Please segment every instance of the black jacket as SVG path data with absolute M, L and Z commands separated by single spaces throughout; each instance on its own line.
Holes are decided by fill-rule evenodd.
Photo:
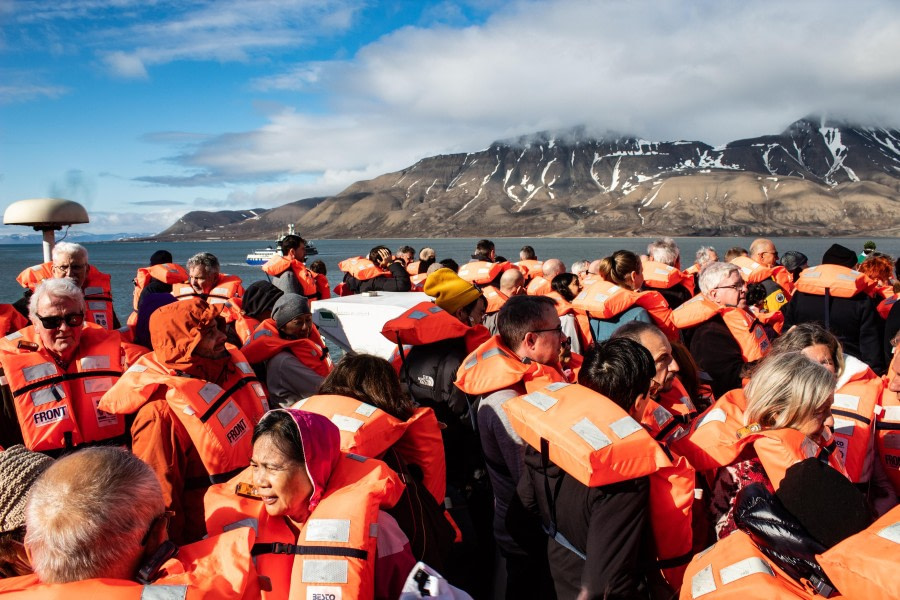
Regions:
M 621 599 L 648 598 L 646 576 L 651 568 L 649 526 L 649 483 L 646 477 L 600 487 L 586 487 L 550 461 L 545 469 L 539 451 L 527 446 L 525 454 L 525 467 L 517 490 L 525 510 L 540 517 L 546 528 L 551 524 L 551 508 L 544 483 L 549 484 L 551 496 L 555 498 L 555 521 L 559 531 L 585 558 L 581 557 L 555 539 L 549 539 L 547 549 L 557 595 L 560 600 L 576 598 L 582 586 L 588 589 L 589 598 Z M 514 521 L 517 512 L 511 510 L 507 519 L 507 528 L 512 534 L 521 529 Z M 527 540 L 516 540 L 526 546 Z
M 843 351 L 858 358 L 867 364 L 878 374 L 883 374 L 885 370 L 883 342 L 884 322 L 877 313 L 875 300 L 862 292 L 850 298 L 830 297 L 828 303 L 825 296 L 796 291 L 789 302 L 781 309 L 785 316 L 784 331 L 796 324 L 810 322 L 819 322 L 835 335 L 842 344 Z M 826 324 L 826 306 L 828 311 Z
M 388 268 L 392 277 L 380 276 L 365 280 L 360 280 L 352 276 L 348 272 L 344 277 L 344 281 L 353 293 L 361 293 L 371 291 L 407 292 L 411 290 L 412 284 L 409 276 L 404 265 L 397 261 L 390 264 Z
M 717 315 L 690 330 L 689 350 L 700 368 L 710 377 L 712 390 L 716 398 L 731 390 L 742 387 L 742 374 L 745 364 L 740 346 L 731 333 L 721 316 Z

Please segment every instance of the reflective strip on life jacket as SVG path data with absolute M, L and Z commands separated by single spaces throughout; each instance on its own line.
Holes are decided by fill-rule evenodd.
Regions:
M 865 293 L 867 286 L 864 274 L 843 266 L 831 264 L 824 264 L 803 270 L 795 284 L 795 290 L 805 293 L 822 296 L 826 295 L 826 291 L 831 296 L 841 298 L 850 298 L 859 293 Z
M 375 278 L 376 277 L 393 277 L 390 271 L 376 266 L 373 262 L 366 258 L 362 257 L 356 257 L 343 260 L 337 265 L 342 272 L 348 273 L 353 277 L 361 281 Z
M 266 263 L 261 266 L 261 269 L 268 275 L 275 277 L 279 276 L 289 269 L 293 272 L 297 281 L 301 288 L 301 294 L 308 297 L 319 298 L 315 275 L 307 269 L 303 263 L 297 260 L 292 260 L 275 253 Z
M 642 272 L 644 284 L 649 287 L 659 289 L 669 289 L 682 282 L 685 278 L 681 271 L 669 265 L 655 261 L 642 259 Z
M 522 272 L 526 280 L 528 280 L 534 277 L 542 274 L 543 261 L 528 259 L 514 263 L 517 268 Z
M 483 337 L 479 343 L 488 337 L 487 330 L 481 325 L 470 327 L 464 324 L 452 315 L 431 302 L 427 301 L 415 305 L 399 316 L 386 322 L 381 331 L 382 335 L 391 342 L 417 346 L 455 338 L 473 335 L 473 329 L 478 337 Z
M 521 384 L 527 386 L 534 384 L 537 388 L 549 382 L 561 382 L 565 380 L 563 375 L 555 368 L 532 361 L 525 363 L 520 360 L 516 354 L 503 345 L 499 335 L 495 335 L 478 347 L 465 358 L 457 372 L 456 386 L 467 394 L 474 396 L 483 396 L 499 390 L 514 387 Z
M 506 401 L 503 406 L 513 428 L 525 442 L 540 451 L 544 440 L 548 443 L 550 460 L 559 467 L 585 485 L 592 487 L 610 484 L 647 475 L 671 463 L 662 450 L 641 425 L 609 399 L 585 387 L 576 384 L 552 383 L 534 392 Z
M 743 360 L 747 362 L 753 362 L 767 355 L 771 349 L 771 344 L 763 328 L 751 314 L 737 307 L 723 307 L 702 295 L 698 295 L 683 304 L 672 312 L 672 320 L 679 329 L 685 329 L 695 327 L 717 315 L 721 315 L 722 319 L 740 348 Z
M 900 598 L 900 580 L 897 576 L 898 557 L 900 557 L 900 506 L 896 506 L 863 531 L 843 540 L 817 557 L 817 561 L 842 595 L 849 600 L 887 600 Z
M 282 351 L 289 351 L 305 366 L 323 377 L 327 376 L 333 368 L 333 364 L 328 353 L 327 349 L 315 325 L 311 324 L 309 338 L 293 340 L 288 340 L 281 338 L 273 319 L 269 318 L 262 321 L 242 348 L 241 352 L 251 364 L 263 363 Z
M 119 332 L 109 332 L 95 325 L 85 323 L 77 352 L 67 372 L 62 371 L 48 352 L 40 347 L 39 338 L 33 327 L 27 327 L 4 338 L 7 345 L 18 339 L 18 353 L 0 352 L 0 361 L 12 395 L 17 417 L 26 447 L 34 451 L 51 451 L 116 438 L 125 434 L 125 422 L 123 418 L 100 409 L 98 405 L 103 394 L 111 388 L 122 372 L 122 358 Z
M 474 261 L 461 265 L 458 274 L 460 278 L 470 283 L 481 285 L 490 283 L 505 271 L 513 266 L 508 261 L 500 263 L 483 261 Z
M 526 292 L 528 295 L 539 296 L 547 295 L 552 289 L 551 282 L 549 281 L 541 275 L 537 275 L 527 284 Z
M 659 292 L 653 291 L 638 292 L 622 287 L 610 282 L 601 281 L 586 287 L 571 303 L 576 308 L 586 311 L 590 317 L 602 320 L 611 319 L 634 306 L 638 306 L 646 310 L 654 322 L 666 336 L 670 340 L 678 340 L 680 335 L 676 326 L 672 319 L 672 311 L 665 299 Z
M 874 448 L 876 408 L 882 396 L 883 382 L 871 370 L 867 369 L 869 376 L 850 381 L 837 390 L 834 395 L 834 401 L 831 412 L 834 420 L 833 432 L 836 445 L 850 480 L 854 483 L 864 483 L 870 480 L 874 455 Z
M 881 397 L 877 420 L 875 424 L 876 447 L 886 475 L 891 482 L 896 493 L 900 494 L 900 399 L 897 392 L 890 391 L 886 384 Z M 887 373 L 893 374 L 893 362 Z
M 893 295 L 886 298 L 878 304 L 877 309 L 878 314 L 884 319 L 887 319 L 890 312 L 894 305 L 900 299 L 900 295 Z

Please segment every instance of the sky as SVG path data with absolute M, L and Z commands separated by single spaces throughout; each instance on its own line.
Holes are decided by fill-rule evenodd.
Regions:
M 793 121 L 813 113 L 864 125 L 900 127 L 900 2 L 893 0 L 669 0 L 474 0 L 470 1 L 254 0 L 0 0 L 0 204 L 47 195 L 79 201 L 89 210 L 91 223 L 77 228 L 97 233 L 161 231 L 190 210 L 237 210 L 274 207 L 303 198 L 336 194 L 352 183 L 402 169 L 429 155 L 483 150 L 494 141 L 537 132 L 583 126 L 595 135 L 626 134 L 657 141 L 698 140 L 714 144 L 783 131 Z

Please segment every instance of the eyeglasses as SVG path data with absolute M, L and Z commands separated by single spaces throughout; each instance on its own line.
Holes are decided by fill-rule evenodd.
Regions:
M 531 330 L 531 333 L 535 333 L 554 332 L 561 335 L 563 331 L 562 329 L 562 325 L 561 324 L 553 328 L 542 329 L 536 330 Z
M 776 251 L 764 251 L 759 253 L 761 254 L 759 255 L 771 254 L 777 259 L 779 256 L 778 252 Z
M 736 284 L 724 286 L 720 286 L 713 288 L 716 289 L 734 289 L 734 290 L 739 292 L 743 291 L 743 290 L 745 286 L 746 285 L 744 283 Z
M 54 264 L 53 269 L 60 272 L 82 272 L 87 268 L 87 264 L 80 264 L 58 265 Z
M 50 330 L 59 328 L 64 321 L 69 327 L 80 327 L 84 322 L 84 313 L 72 313 L 61 316 L 42 316 L 38 314 L 35 315 L 40 321 L 44 328 Z

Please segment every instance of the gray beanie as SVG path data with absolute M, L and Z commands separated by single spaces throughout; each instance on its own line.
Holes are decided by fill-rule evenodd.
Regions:
M 53 461 L 50 457 L 40 453 L 30 451 L 22 445 L 15 445 L 0 452 L 0 533 L 14 530 L 25 525 L 25 507 L 27 494 L 33 483 Z
M 284 327 L 287 323 L 301 315 L 310 314 L 309 301 L 305 296 L 293 293 L 285 293 L 274 304 L 272 310 L 272 317 L 275 322 L 278 329 Z

